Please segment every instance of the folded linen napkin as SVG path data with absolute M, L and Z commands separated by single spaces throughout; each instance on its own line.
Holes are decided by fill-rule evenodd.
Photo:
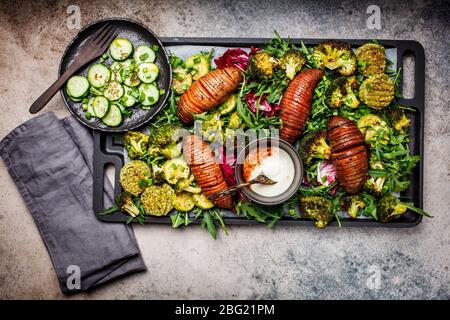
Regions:
M 45 113 L 22 124 L 8 134 L 0 143 L 0 155 L 3 159 L 33 218 L 49 253 L 63 293 L 67 294 L 88 290 L 105 282 L 127 274 L 145 269 L 132 228 L 123 224 L 103 223 L 96 218 L 93 211 L 93 142 L 92 133 L 72 116 L 59 121 L 53 113 Z M 105 185 L 106 205 L 112 204 L 113 194 L 111 185 Z M 79 274 L 80 278 L 78 282 L 75 278 Z

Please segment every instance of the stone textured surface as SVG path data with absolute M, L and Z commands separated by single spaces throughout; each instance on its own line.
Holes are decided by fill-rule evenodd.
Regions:
M 448 2 L 415 1 L 411 2 L 377 1 L 382 10 L 382 30 L 366 29 L 367 7 L 372 1 L 362 2 L 275 1 L 258 1 L 258 5 L 247 2 L 220 1 L 168 2 L 133 1 L 125 2 L 112 0 L 95 2 L 76 0 L 81 9 L 82 26 L 97 19 L 115 16 L 122 16 L 140 20 L 161 36 L 223 36 L 270 37 L 275 28 L 282 36 L 329 38 L 333 37 L 414 39 L 422 42 L 426 53 L 426 90 L 424 208 L 435 216 L 413 229 L 346 229 L 330 228 L 323 230 L 277 226 L 273 231 L 261 227 L 230 227 L 230 236 L 212 242 L 207 233 L 197 228 L 175 231 L 166 226 L 136 226 L 136 235 L 149 271 L 127 277 L 87 294 L 80 294 L 70 299 L 103 298 L 289 298 L 297 299 L 376 298 L 398 299 L 417 298 L 450 299 L 449 269 L 450 177 L 449 54 L 448 40 L 450 13 Z M 30 104 L 56 77 L 59 60 L 65 47 L 77 31 L 66 28 L 67 8 L 71 1 L 30 2 L 26 1 L 0 1 L 0 83 L 2 119 L 0 127 L 0 138 L 31 116 L 27 111 Z M 2 161 L 0 164 L 0 298 L 65 298 L 60 292 L 48 255 L 31 218 Z M 61 116 L 69 114 L 58 94 L 46 108 Z M 373 272 L 371 268 L 379 268 L 381 276 L 380 289 L 371 289 L 365 284 Z

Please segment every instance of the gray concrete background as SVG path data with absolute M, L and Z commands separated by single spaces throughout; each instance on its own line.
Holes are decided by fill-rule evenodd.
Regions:
M 66 28 L 67 6 L 73 3 L 80 5 L 83 25 L 100 18 L 122 16 L 140 20 L 161 36 L 270 37 L 275 28 L 282 36 L 329 38 L 389 38 L 418 40 L 423 44 L 426 54 L 426 90 L 424 200 L 426 210 L 435 216 L 415 228 L 402 230 L 386 229 L 347 229 L 330 228 L 323 230 L 277 226 L 273 231 L 262 227 L 230 227 L 230 235 L 213 242 L 206 232 L 194 227 L 176 232 L 167 226 L 136 226 L 135 231 L 148 271 L 121 279 L 87 294 L 77 295 L 71 299 L 102 298 L 277 298 L 300 299 L 323 298 L 328 299 L 347 298 L 386 299 L 450 298 L 449 258 L 450 158 L 449 73 L 449 32 L 450 10 L 447 2 L 415 1 L 410 3 L 394 1 L 343 2 L 297 1 L 248 1 L 193 1 L 152 2 L 148 1 L 71 1 L 33 2 L 17 1 L 0 1 L 0 66 L 1 118 L 0 137 L 32 116 L 26 111 L 37 96 L 55 79 L 60 58 L 65 47 L 77 31 Z M 0 298 L 62 298 L 48 254 L 29 214 L 4 165 L 0 161 Z M 366 7 L 376 3 L 382 8 L 382 30 L 366 29 Z M 62 117 L 69 114 L 58 94 L 45 109 Z M 373 268 L 379 268 L 381 275 L 381 289 L 371 290 L 366 284 Z

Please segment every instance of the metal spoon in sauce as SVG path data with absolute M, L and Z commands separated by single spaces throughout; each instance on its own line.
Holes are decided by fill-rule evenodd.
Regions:
M 222 196 L 230 193 L 247 186 L 254 184 L 263 184 L 270 185 L 275 184 L 278 182 L 272 180 L 266 176 L 262 173 L 258 175 L 258 176 L 251 180 L 247 182 L 239 184 L 221 191 L 217 192 L 213 194 L 208 197 L 209 200 L 214 200 Z

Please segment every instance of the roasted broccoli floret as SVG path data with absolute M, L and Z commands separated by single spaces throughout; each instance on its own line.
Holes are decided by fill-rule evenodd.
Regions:
M 138 131 L 130 131 L 125 134 L 124 139 L 125 148 L 127 151 L 130 159 L 136 159 L 142 156 L 147 152 L 149 141 L 149 136 L 145 134 Z
M 165 184 L 158 186 L 154 185 L 147 187 L 141 196 L 141 201 L 144 208 L 146 214 L 158 216 L 163 216 L 168 214 L 173 208 L 172 202 L 172 198 L 174 194 L 174 190 L 167 184 Z
M 398 108 L 390 108 L 388 111 L 389 120 L 393 128 L 397 131 L 403 133 L 407 131 L 410 125 L 410 120 L 406 115 L 403 109 L 396 107 Z
M 302 52 L 297 49 L 288 49 L 282 57 L 279 62 L 279 67 L 286 71 L 285 72 L 287 77 L 292 80 L 298 72 L 299 72 L 306 62 L 306 60 L 305 56 Z
M 359 96 L 362 102 L 364 102 L 368 106 L 374 109 L 382 109 L 390 104 L 394 97 L 394 84 L 387 74 L 379 74 L 377 75 L 371 76 L 364 80 L 360 86 L 359 91 Z
M 347 43 L 335 40 L 329 40 L 315 46 L 312 53 L 312 58 L 315 64 L 319 68 L 327 68 L 331 70 L 336 70 L 340 75 L 347 76 L 354 74 L 357 68 L 357 61 L 356 57 L 352 51 L 350 45 Z
M 223 139 L 223 132 L 222 130 L 224 123 L 222 119 L 220 119 L 220 114 L 218 113 L 213 113 L 207 115 L 201 124 L 201 133 L 204 138 L 209 142 L 220 141 L 220 143 Z
M 364 136 L 367 143 L 372 144 L 378 141 L 379 143 L 386 144 L 389 140 L 388 128 L 387 123 L 378 116 L 374 114 L 368 114 L 358 119 L 357 125 L 361 132 Z
M 145 187 L 141 181 L 146 181 L 152 177 L 152 172 L 149 166 L 144 162 L 140 160 L 133 160 L 128 163 L 121 169 L 120 174 L 120 183 L 123 189 L 128 192 L 134 196 L 137 196 L 143 192 Z
M 368 177 L 364 185 L 364 188 L 366 191 L 374 196 L 379 197 L 388 190 L 384 187 L 384 186 L 386 179 L 386 177 L 382 176 L 378 177 Z M 377 159 L 375 155 L 371 153 L 370 157 L 369 162 L 370 169 L 378 170 L 382 170 L 385 168 L 384 167 L 381 161 Z
M 386 222 L 390 221 L 396 217 L 401 215 L 405 213 L 408 208 L 402 203 L 392 194 L 387 194 L 381 198 L 378 202 L 377 207 L 377 217 L 380 222 Z
M 331 108 L 338 108 L 345 105 L 351 108 L 357 108 L 360 104 L 360 103 L 353 90 L 357 87 L 357 81 L 355 77 L 339 77 L 333 81 L 326 91 L 326 99 L 327 105 Z
M 236 129 L 240 128 L 241 124 L 242 124 L 242 120 L 238 112 L 234 112 L 230 115 L 229 120 L 227 126 L 227 128 L 232 129 Z
M 115 204 L 119 207 L 121 211 L 129 214 L 130 216 L 135 217 L 139 215 L 140 213 L 139 209 L 135 204 L 133 201 L 132 195 L 130 193 L 126 192 L 122 192 L 116 199 Z
M 433 217 L 428 214 L 420 208 L 416 208 L 412 203 L 407 203 L 401 202 L 398 198 L 391 194 L 387 194 L 381 198 L 378 202 L 377 207 L 377 215 L 378 221 L 383 222 L 388 222 L 392 220 L 396 217 L 400 216 L 405 213 L 408 209 L 421 215 L 428 217 Z
M 350 216 L 350 217 L 354 219 L 357 218 L 359 211 L 365 207 L 365 203 L 362 197 L 358 195 L 344 195 L 344 196 L 340 198 L 340 206 L 342 210 L 346 210 Z
M 180 156 L 182 152 L 182 144 L 180 141 L 179 143 L 175 142 L 171 142 L 165 146 L 161 148 L 160 147 L 159 153 L 168 159 L 171 159 Z
M 355 54 L 357 58 L 359 71 L 366 77 L 378 74 L 384 73 L 386 67 L 386 63 L 385 48 L 379 44 L 373 43 L 366 43 L 360 47 L 355 50 Z
M 150 144 L 154 146 L 160 146 L 158 147 L 164 146 L 172 142 L 176 142 L 177 141 L 181 138 L 183 130 L 177 125 L 175 124 L 167 124 L 153 130 L 150 135 Z
M 300 207 L 302 211 L 305 218 L 312 219 L 316 227 L 321 228 L 325 228 L 332 219 L 334 214 L 333 209 L 333 205 L 332 201 L 323 197 L 319 196 L 304 196 L 300 198 Z
M 250 76 L 255 79 L 267 79 L 271 78 L 275 70 L 278 65 L 277 59 L 273 57 L 269 54 L 265 52 L 259 52 L 250 57 L 250 59 L 248 68 Z
M 329 159 L 331 153 L 331 149 L 326 140 L 327 134 L 326 130 L 318 130 L 314 131 L 311 131 L 305 134 L 302 140 L 301 138 L 299 151 L 302 158 L 305 164 L 309 165 L 313 159 Z

